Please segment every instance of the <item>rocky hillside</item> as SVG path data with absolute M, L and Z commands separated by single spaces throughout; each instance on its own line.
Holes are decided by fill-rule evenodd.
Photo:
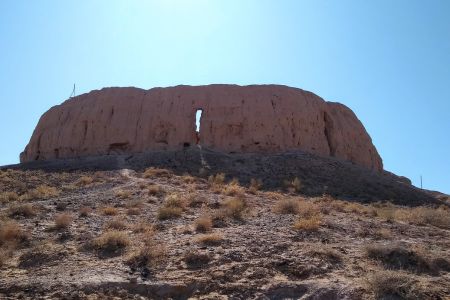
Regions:
M 99 166 L 99 160 L 80 162 L 79 166 L 87 169 L 68 171 L 75 166 L 65 161 L 66 171 L 51 171 L 52 166 L 61 165 L 63 161 L 47 163 L 47 170 L 0 170 L 0 299 L 287 299 L 448 299 L 450 288 L 450 211 L 446 205 L 429 205 L 421 197 L 413 206 L 397 205 L 387 201 L 373 202 L 359 201 L 356 194 L 348 202 L 323 190 L 320 194 L 315 191 L 310 181 L 299 173 L 291 173 L 283 186 L 273 184 L 267 179 L 270 172 L 276 173 L 276 169 L 266 171 L 264 178 L 245 179 L 254 172 L 248 169 L 242 181 L 231 178 L 239 172 L 224 174 L 213 172 L 222 164 L 206 154 L 204 158 L 211 168 L 185 175 L 175 158 L 171 168 L 138 167 L 144 160 L 131 157 L 113 160 L 119 165 L 127 164 L 135 169 L 121 168 L 115 170 L 89 171 L 88 166 Z M 323 162 L 317 169 L 329 163 L 331 170 L 344 168 L 336 162 Z M 361 183 L 357 181 L 343 187 L 345 191 Z M 361 186 L 360 190 L 371 195 L 372 191 Z M 225 170 L 230 170 L 237 162 L 233 160 Z M 393 182 L 380 180 L 380 185 Z M 264 168 L 256 163 L 255 168 Z M 444 195 L 440 201 L 448 200 Z

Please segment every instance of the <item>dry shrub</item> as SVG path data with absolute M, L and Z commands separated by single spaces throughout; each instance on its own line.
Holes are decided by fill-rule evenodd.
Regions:
M 309 217 L 313 216 L 320 215 L 321 211 L 321 208 L 319 203 L 312 201 L 300 200 L 298 203 L 298 207 L 299 209 L 298 214 L 304 217 Z
M 148 223 L 144 222 L 140 222 L 140 223 L 135 224 L 132 229 L 133 233 L 148 233 L 152 235 L 154 235 L 155 230 L 154 226 Z
M 221 189 L 221 193 L 226 195 L 228 196 L 232 196 L 242 198 L 246 197 L 245 196 L 245 192 L 244 188 L 239 185 L 239 182 L 235 181 L 232 181 L 232 182 L 224 186 L 222 190 Z
M 374 292 L 377 299 L 397 299 L 414 300 L 425 299 L 423 291 L 421 290 L 412 276 L 406 273 L 393 271 L 379 271 L 369 275 L 367 281 L 371 289 Z
M 294 227 L 296 230 L 307 231 L 317 231 L 320 227 L 322 223 L 322 218 L 321 214 L 315 214 L 317 215 L 306 216 L 308 217 L 301 218 L 294 223 Z
M 15 201 L 19 200 L 19 197 L 17 193 L 15 192 L 4 192 L 0 194 L 0 203 L 4 203 L 8 202 Z
M 378 229 L 380 230 L 375 231 L 375 237 L 379 239 L 391 239 L 393 238 L 392 233 L 389 229 L 385 228 Z
M 262 180 L 258 179 L 251 178 L 250 183 L 248 191 L 253 194 L 255 194 L 261 189 L 263 184 L 262 185 Z
M 132 269 L 138 269 L 149 268 L 154 267 L 162 263 L 166 255 L 166 250 L 164 246 L 155 242 L 146 244 L 140 249 L 136 251 L 128 258 L 127 263 Z
M 286 180 L 284 181 L 284 185 L 287 190 L 291 192 L 300 192 L 303 187 L 303 185 L 301 181 L 298 177 L 293 178 L 295 179 L 290 180 Z
M 208 264 L 211 259 L 211 258 L 207 253 L 202 253 L 192 250 L 188 251 L 184 254 L 184 260 L 188 267 L 200 267 L 205 265 Z
M 208 183 L 211 185 L 209 186 L 219 185 L 223 185 L 225 181 L 225 174 L 223 173 L 219 173 L 215 175 L 210 175 L 208 178 Z
M 70 214 L 64 213 L 65 214 L 60 214 L 55 217 L 55 221 L 54 228 L 57 230 L 63 230 L 68 229 L 71 224 L 73 220 L 72 216 Z
M 184 209 L 186 206 L 186 201 L 181 195 L 176 193 L 174 193 L 167 195 L 164 202 L 164 206 L 167 207 L 171 207 Z
M 27 218 L 32 217 L 36 215 L 36 211 L 34 207 L 30 204 L 15 204 L 9 208 L 9 213 L 8 213 L 10 217 L 23 217 Z
M 124 220 L 120 218 L 115 218 L 107 222 L 106 223 L 103 227 L 107 230 L 124 230 L 128 228 L 128 226 Z
M 84 186 L 92 184 L 94 182 L 94 178 L 93 178 L 89 176 L 84 176 L 80 177 L 76 183 L 79 186 Z
M 91 246 L 94 250 L 101 251 L 107 253 L 116 253 L 123 250 L 130 245 L 130 241 L 127 233 L 120 231 L 109 231 L 102 234 L 91 242 Z
M 368 257 L 375 260 L 380 261 L 386 268 L 391 269 L 399 269 L 408 270 L 421 273 L 432 273 L 436 272 L 436 266 L 434 266 L 433 262 L 423 254 L 417 253 L 400 245 L 371 244 L 366 246 L 365 250 Z
M 141 213 L 141 208 L 135 207 L 131 207 L 133 208 L 128 208 L 126 213 L 128 213 L 126 214 L 130 216 L 135 215 L 140 215 Z
M 184 174 L 181 178 L 183 182 L 188 184 L 195 183 L 196 180 L 195 177 L 192 176 L 188 174 Z
M 270 199 L 279 201 L 280 200 L 284 199 L 285 196 L 282 194 L 278 192 L 268 191 L 270 192 L 266 192 L 265 191 L 264 196 Z
M 29 240 L 29 235 L 22 230 L 20 225 L 16 222 L 12 221 L 8 221 L 4 223 L 0 223 L 0 246 L 8 245 L 13 247 L 20 244 L 24 244 L 28 242 Z
M 102 213 L 107 216 L 113 216 L 118 214 L 118 209 L 115 207 L 109 206 L 102 208 Z
M 159 177 L 165 177 L 167 178 L 172 176 L 171 172 L 165 169 L 151 167 L 149 168 L 148 168 L 144 171 L 143 176 L 144 178 Z
M 142 208 L 144 207 L 144 203 L 143 200 L 134 200 L 127 202 L 125 206 L 128 208 Z
M 223 240 L 223 236 L 219 234 L 214 233 L 212 234 L 206 234 L 199 237 L 198 237 L 196 241 L 201 244 L 203 245 L 210 246 L 215 246 L 220 244 Z
M 299 206 L 299 201 L 296 199 L 288 198 L 284 198 L 286 199 L 279 200 L 275 205 L 273 209 L 274 212 L 281 214 L 298 214 L 300 209 Z
M 91 208 L 87 206 L 84 206 L 80 208 L 79 212 L 79 216 L 82 217 L 87 217 L 92 213 L 92 209 Z
M 162 186 L 158 185 L 152 185 L 148 187 L 148 194 L 152 196 L 160 196 L 164 195 L 165 191 Z
M 164 220 L 176 218 L 180 217 L 182 215 L 183 211 L 181 208 L 177 207 L 167 207 L 163 206 L 158 209 L 157 216 L 159 220 Z
M 318 249 L 314 249 L 308 252 L 310 256 L 319 258 L 322 260 L 332 264 L 341 264 L 343 260 L 342 258 L 342 254 L 334 249 L 328 246 L 323 246 L 322 248 Z
M 212 227 L 212 219 L 210 216 L 206 216 L 206 215 L 198 218 L 195 222 L 195 230 L 198 232 L 206 232 L 211 231 Z
M 131 191 L 127 190 L 119 190 L 115 192 L 116 197 L 123 199 L 126 199 L 131 197 Z
M 246 203 L 244 200 L 237 198 L 233 198 L 226 201 L 222 210 L 225 215 L 225 216 L 230 217 L 237 220 L 241 220 L 243 219 L 243 215 L 246 208 Z
M 42 199 L 54 197 L 59 196 L 60 192 L 57 188 L 48 186 L 46 185 L 40 185 L 34 189 L 29 191 L 20 197 L 22 199 L 21 200 Z
M 412 224 L 421 225 L 432 225 L 437 227 L 446 229 L 450 229 L 450 212 L 442 208 L 418 207 L 413 208 L 409 208 L 397 209 L 395 212 L 395 219 L 408 222 Z
M 207 203 L 208 203 L 208 199 L 205 196 L 197 194 L 198 193 L 189 193 L 187 197 L 188 206 L 193 207 L 198 207 L 202 206 Z
M 348 202 L 346 203 L 345 204 L 344 209 L 346 212 L 350 212 L 360 214 L 368 215 L 373 214 L 371 215 L 376 214 L 375 210 L 374 210 L 367 206 L 363 205 L 359 203 L 353 202 Z

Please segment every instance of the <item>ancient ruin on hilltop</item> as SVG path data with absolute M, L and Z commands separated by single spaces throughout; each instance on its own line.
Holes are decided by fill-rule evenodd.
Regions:
M 256 85 L 248 86 L 226 85 L 211 85 L 207 86 L 180 86 L 147 90 L 135 88 L 107 88 L 93 91 L 70 99 L 59 105 L 53 107 L 42 116 L 29 142 L 21 156 L 21 162 L 97 155 L 131 153 L 159 150 L 178 150 L 198 144 L 212 150 L 224 152 L 239 152 L 278 153 L 299 150 L 323 156 L 330 156 L 349 161 L 379 171 L 383 169 L 382 161 L 378 153 L 364 127 L 351 110 L 342 104 L 325 101 L 313 93 L 290 87 L 274 85 Z M 195 117 L 201 110 L 200 132 L 196 132 Z

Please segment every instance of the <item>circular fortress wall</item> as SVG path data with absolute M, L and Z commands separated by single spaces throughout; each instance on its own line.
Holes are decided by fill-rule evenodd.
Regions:
M 41 117 L 27 146 L 20 156 L 21 162 L 62 158 L 111 154 L 131 153 L 158 150 L 175 150 L 194 145 L 198 142 L 204 147 L 217 151 L 228 152 L 244 152 L 277 153 L 300 150 L 323 156 L 329 156 L 353 162 L 362 166 L 379 171 L 383 169 L 381 159 L 368 134 L 362 124 L 349 108 L 339 103 L 327 102 L 313 93 L 290 87 L 274 85 L 256 85 L 248 86 L 226 85 L 210 85 L 208 86 L 180 86 L 147 90 L 129 87 L 125 88 L 107 88 L 96 90 L 70 99 L 59 105 L 53 107 Z M 196 134 L 195 115 L 198 110 L 202 111 L 199 137 Z

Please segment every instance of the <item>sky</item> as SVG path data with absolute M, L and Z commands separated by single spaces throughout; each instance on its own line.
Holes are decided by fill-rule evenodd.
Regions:
M 59 104 L 70 96 L 75 82 L 77 94 L 110 86 L 134 86 L 147 89 L 160 86 L 172 86 L 181 84 L 200 85 L 216 83 L 246 84 L 281 84 L 300 88 L 313 92 L 327 100 L 341 102 L 352 109 L 364 125 L 383 159 L 385 169 L 411 179 L 418 186 L 422 175 L 424 188 L 450 193 L 450 1 L 380 0 L 376 1 L 342 0 L 329 1 L 273 0 L 176 1 L 52 0 L 1 0 L 0 5 L 0 165 L 18 163 L 20 153 L 28 142 L 41 115 L 52 106 Z

